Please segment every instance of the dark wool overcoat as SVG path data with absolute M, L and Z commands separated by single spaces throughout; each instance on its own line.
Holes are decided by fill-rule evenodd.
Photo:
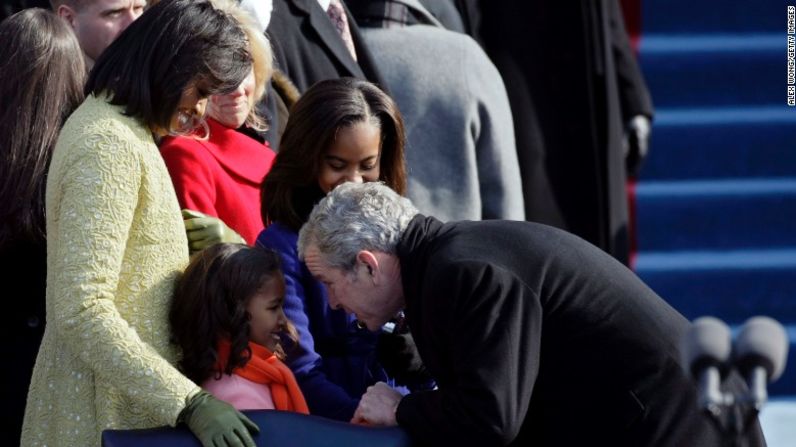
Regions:
M 552 227 L 527 222 L 493 221 L 447 223 L 419 215 L 410 222 L 397 248 L 406 303 L 406 319 L 426 368 L 437 380 L 439 390 L 410 394 L 402 399 L 396 412 L 398 423 L 421 445 L 609 446 L 722 446 L 719 431 L 697 406 L 697 388 L 681 367 L 678 345 L 690 323 L 615 259 L 580 238 Z M 750 445 L 763 445 L 758 422 L 754 420 Z M 733 376 L 728 385 L 734 390 L 743 389 L 743 383 Z
M 519 162 L 522 176 L 527 220 L 553 225 L 576 234 L 626 262 L 628 255 L 628 221 L 625 166 L 622 143 L 624 123 L 634 115 L 653 115 L 651 99 L 630 45 L 617 0 L 533 0 L 480 1 L 481 26 L 480 30 L 485 48 L 503 76 L 513 112 Z
M 365 45 L 354 19 L 346 9 L 350 29 L 357 56 L 356 62 L 346 48 L 340 35 L 316 0 L 274 0 L 272 16 L 267 30 L 267 34 L 272 45 L 276 64 L 296 86 L 301 94 L 318 81 L 343 77 L 353 77 L 370 81 L 385 89 L 384 82 Z

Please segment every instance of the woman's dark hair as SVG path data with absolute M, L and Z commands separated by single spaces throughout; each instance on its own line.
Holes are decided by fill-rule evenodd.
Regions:
M 244 366 L 252 356 L 249 346 L 250 316 L 246 309 L 248 300 L 270 281 L 278 281 L 284 291 L 284 280 L 280 267 L 278 255 L 271 250 L 259 247 L 251 247 L 241 244 L 221 244 L 214 245 L 196 254 L 178 281 L 169 315 L 173 340 L 182 350 L 182 359 L 179 365 L 185 375 L 198 384 L 212 376 L 220 377 L 222 373 L 231 374 L 235 368 Z M 217 346 L 221 339 L 229 340 L 231 347 L 228 362 L 221 371 L 217 366 L 218 359 Z M 294 344 L 297 339 L 295 326 L 288 321 L 284 329 L 285 334 Z M 285 356 L 284 349 L 279 344 L 274 352 L 282 360 Z
M 261 192 L 261 211 L 263 222 L 266 226 L 273 222 L 279 222 L 295 231 L 306 221 L 312 208 L 324 195 L 317 181 L 325 153 L 333 143 L 338 130 L 363 122 L 369 122 L 379 126 L 381 133 L 380 180 L 400 194 L 405 194 L 406 182 L 404 155 L 405 134 L 403 120 L 396 104 L 386 93 L 367 81 L 351 78 L 342 78 L 318 82 L 305 92 L 291 110 L 274 164 L 262 183 Z
M 126 28 L 100 56 L 90 74 L 85 90 L 86 94 L 108 94 L 111 104 L 124 106 L 126 114 L 139 119 L 146 125 L 168 130 L 172 116 L 178 107 L 182 93 L 194 82 L 201 96 L 227 93 L 235 89 L 248 75 L 252 61 L 246 36 L 239 22 L 207 0 L 163 0 L 154 5 Z
M 52 13 L 39 7 L 21 11 L 0 23 L 0 95 L 0 204 L 0 247 L 17 238 L 33 241 L 45 240 L 44 196 L 46 176 L 55 142 L 66 119 L 84 99 L 82 88 L 86 77 L 82 52 L 76 38 L 66 22 Z

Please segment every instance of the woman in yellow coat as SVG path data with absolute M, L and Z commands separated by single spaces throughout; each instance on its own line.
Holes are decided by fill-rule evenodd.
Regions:
M 48 175 L 46 191 L 47 252 L 47 324 L 29 392 L 22 438 L 22 446 L 99 446 L 101 431 L 110 428 L 138 428 L 185 422 L 204 445 L 254 445 L 248 431 L 257 431 L 256 426 L 230 406 L 209 396 L 174 367 L 178 354 L 170 344 L 167 316 L 176 277 L 188 262 L 188 244 L 175 192 L 152 135 L 190 133 L 201 126 L 207 95 L 233 90 L 251 70 L 251 60 L 247 40 L 239 22 L 207 0 L 164 0 L 151 8 L 125 30 L 97 61 L 86 87 L 89 96 L 67 121 L 58 140 Z

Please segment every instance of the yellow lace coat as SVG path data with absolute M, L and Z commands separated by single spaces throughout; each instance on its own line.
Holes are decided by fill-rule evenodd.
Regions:
M 169 342 L 167 316 L 176 276 L 188 262 L 187 242 L 173 185 L 149 130 L 134 119 L 121 115 L 121 109 L 90 96 L 67 121 L 58 140 L 48 175 L 46 193 L 47 229 L 47 326 L 35 366 L 27 404 L 22 436 L 22 446 L 99 446 L 101 430 L 108 428 L 136 428 L 174 424 L 189 397 L 199 388 L 175 369 L 176 352 Z

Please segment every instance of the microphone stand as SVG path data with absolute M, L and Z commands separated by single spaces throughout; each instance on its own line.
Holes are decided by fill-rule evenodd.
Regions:
M 765 399 L 759 400 L 760 396 L 753 391 L 737 396 L 730 393 L 719 392 L 720 396 L 714 396 L 702 404 L 703 408 L 707 412 L 722 434 L 723 441 L 722 445 L 729 447 L 744 447 L 748 445 L 746 437 L 749 428 L 755 421 Z M 767 391 L 763 390 L 764 396 Z

